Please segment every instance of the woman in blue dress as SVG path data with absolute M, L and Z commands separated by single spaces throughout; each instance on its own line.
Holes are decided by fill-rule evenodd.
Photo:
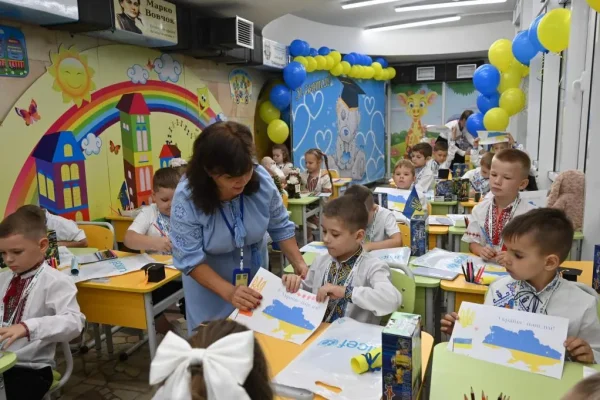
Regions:
M 289 219 L 287 211 L 272 178 L 264 168 L 256 163 L 253 138 L 249 128 L 234 122 L 218 122 L 205 129 L 194 142 L 193 153 L 186 174 L 177 187 L 172 205 L 170 234 L 175 265 L 183 274 L 183 284 L 186 306 L 186 316 L 189 333 L 203 322 L 227 317 L 236 308 L 243 310 L 252 310 L 260 304 L 261 295 L 247 286 L 235 284 L 244 281 L 247 276 L 247 284 L 261 266 L 267 267 L 265 232 L 269 233 L 273 241 L 277 242 L 293 266 L 296 274 L 306 276 L 308 268 L 299 251 L 295 237 L 295 226 Z

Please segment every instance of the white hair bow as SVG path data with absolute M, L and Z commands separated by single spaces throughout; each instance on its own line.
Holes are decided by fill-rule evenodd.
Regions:
M 173 167 L 179 167 L 187 165 L 188 163 L 185 159 L 181 158 L 174 158 L 170 160 L 170 166 Z
M 159 347 L 151 364 L 150 373 L 150 384 L 155 385 L 165 381 L 152 399 L 156 400 L 191 400 L 191 375 L 190 366 L 203 364 L 204 378 L 209 400 L 251 400 L 242 386 L 253 367 L 254 349 L 254 337 L 252 331 L 246 331 L 225 336 L 204 349 L 192 348 L 186 340 L 171 332 L 167 333 Z

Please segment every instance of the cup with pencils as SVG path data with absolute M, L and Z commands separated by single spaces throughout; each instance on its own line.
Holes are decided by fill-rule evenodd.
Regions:
M 472 387 L 471 388 L 470 397 L 466 394 L 464 394 L 464 400 L 476 400 L 476 396 Z M 502 393 L 500 393 L 500 394 L 497 398 L 497 400 L 510 400 L 510 396 L 507 396 Z M 484 400 L 489 400 L 489 396 L 484 393 L 484 391 L 482 391 L 481 399 Z M 492 400 L 496 398 L 492 397 Z
M 474 264 L 470 260 L 461 266 L 463 274 L 465 281 L 469 283 L 482 284 L 482 280 L 483 274 L 485 270 L 485 266 L 484 265 L 478 268 Z

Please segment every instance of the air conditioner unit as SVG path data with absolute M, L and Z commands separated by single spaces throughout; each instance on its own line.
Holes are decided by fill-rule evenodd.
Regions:
M 419 81 L 431 81 L 435 80 L 436 74 L 435 66 L 428 66 L 426 67 L 417 67 L 416 70 L 416 80 Z
M 252 22 L 237 16 L 233 18 L 203 18 L 198 22 L 206 25 L 206 29 L 201 29 L 199 40 L 199 45 L 206 48 L 225 50 L 240 48 L 254 49 L 254 26 Z
M 457 65 L 456 70 L 456 75 L 457 79 L 469 79 L 473 77 L 474 73 L 477 68 L 477 64 L 460 64 L 462 65 Z

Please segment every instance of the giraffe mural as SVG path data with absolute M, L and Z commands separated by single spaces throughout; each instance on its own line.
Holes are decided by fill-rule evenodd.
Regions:
M 406 145 L 407 153 L 411 147 L 420 142 L 426 133 L 421 121 L 422 117 L 427 114 L 429 105 L 432 105 L 438 96 L 436 92 L 432 91 L 428 93 L 423 89 L 415 93 L 410 92 L 404 93 L 398 93 L 398 100 L 400 105 L 404 107 L 406 112 L 412 119 L 412 123 L 407 133 L 406 140 Z

